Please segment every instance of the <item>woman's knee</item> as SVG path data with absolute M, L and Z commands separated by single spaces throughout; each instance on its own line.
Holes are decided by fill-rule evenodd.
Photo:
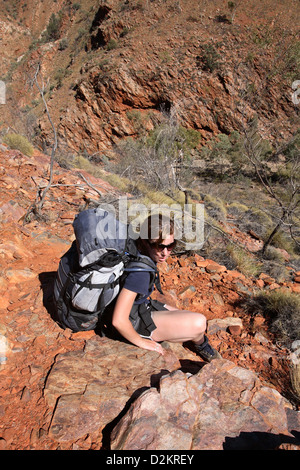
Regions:
M 206 330 L 207 326 L 207 322 L 206 317 L 202 314 L 198 313 L 194 313 L 192 319 L 193 317 L 193 327 L 195 332 L 195 336 L 198 334 L 204 334 Z

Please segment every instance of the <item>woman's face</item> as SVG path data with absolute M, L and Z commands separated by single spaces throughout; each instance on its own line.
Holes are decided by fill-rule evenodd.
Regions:
M 146 253 L 154 262 L 159 263 L 164 261 L 170 256 L 171 252 L 175 245 L 174 236 L 175 235 L 170 235 L 162 241 L 160 242 L 156 242 L 155 240 L 149 241 L 144 240 L 144 245 L 147 253 Z

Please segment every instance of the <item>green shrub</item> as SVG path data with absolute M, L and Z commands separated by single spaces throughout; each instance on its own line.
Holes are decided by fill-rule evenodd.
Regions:
M 226 248 L 227 253 L 231 258 L 234 265 L 236 269 L 246 276 L 255 276 L 259 274 L 261 270 L 260 265 L 254 256 L 253 256 L 241 248 L 231 244 L 229 244 Z
M 67 49 L 68 45 L 68 40 L 67 38 L 63 38 L 60 42 L 59 45 L 58 50 L 62 51 L 66 49 Z
M 283 249 L 288 252 L 288 253 L 293 254 L 294 250 L 294 244 L 292 240 L 283 231 L 279 230 L 275 235 L 272 240 L 272 245 L 276 248 Z M 269 230 L 266 234 L 265 240 L 266 239 L 267 239 L 271 231 Z
M 299 77 L 300 57 L 300 42 L 296 41 L 295 43 L 291 44 L 291 45 L 288 49 L 287 53 L 285 55 L 285 69 L 284 71 L 286 76 L 292 81 L 298 78 Z
M 117 48 L 118 46 L 118 42 L 116 40 L 112 39 L 110 39 L 107 44 L 106 47 L 107 50 L 109 51 Z
M 260 293 L 254 298 L 254 302 L 252 306 L 253 312 L 261 313 L 268 319 L 270 326 L 270 331 L 276 335 L 277 339 L 287 347 L 291 346 L 292 342 L 300 338 L 300 298 L 299 294 L 293 293 L 286 289 L 278 289 L 270 292 L 265 291 Z
M 56 16 L 53 12 L 50 18 L 47 26 L 46 31 L 44 34 L 44 37 L 45 41 L 54 41 L 58 39 L 59 39 L 60 35 L 61 24 L 62 22 L 61 15 Z
M 232 243 L 227 243 L 227 240 L 222 240 L 218 239 L 218 243 L 214 243 L 210 245 L 205 245 L 202 255 L 208 258 L 213 260 L 222 265 L 225 265 L 228 270 L 236 270 L 248 277 L 256 276 L 261 273 L 261 262 L 253 254 L 249 253 L 244 249 Z M 218 227 L 217 222 L 214 226 Z M 205 236 L 208 237 L 209 233 Z
M 142 114 L 136 111 L 131 111 L 127 115 L 139 135 L 137 139 L 128 138 L 116 147 L 116 162 L 112 171 L 116 172 L 133 180 L 143 180 L 147 186 L 155 190 L 163 192 L 173 199 L 178 191 L 179 186 L 189 188 L 193 180 L 193 172 L 192 165 L 191 150 L 198 144 L 200 137 L 199 133 L 184 129 L 179 125 L 175 110 L 171 110 L 169 115 L 162 116 L 163 119 L 148 133 L 145 127 L 146 121 Z M 166 172 L 166 167 L 170 170 Z
M 271 246 L 269 245 L 266 250 L 264 254 L 264 258 L 267 260 L 273 261 L 277 261 L 279 263 L 284 263 L 285 259 L 285 258 L 282 252 L 274 246 Z
M 204 44 L 201 46 L 201 50 L 200 54 L 196 57 L 197 65 L 200 68 L 205 71 L 213 72 L 215 70 L 220 68 L 220 61 L 219 63 L 220 56 L 213 45 L 209 43 L 210 44 Z
M 247 206 L 238 202 L 234 202 L 230 204 L 228 208 L 228 213 L 234 217 L 239 218 L 243 217 L 248 210 L 249 210 Z
M 244 216 L 239 224 L 239 228 L 243 231 L 248 232 L 246 231 L 252 230 L 260 237 L 266 239 L 268 231 L 273 227 L 272 219 L 263 211 L 257 208 L 250 208 L 245 212 Z
M 199 144 L 201 140 L 201 134 L 197 131 L 193 129 L 188 129 L 181 126 L 180 126 L 178 131 L 179 137 L 184 142 L 184 146 L 189 149 L 195 149 Z
M 21 135 L 14 133 L 9 133 L 11 134 L 7 134 L 3 139 L 3 142 L 8 145 L 11 149 L 16 149 L 28 156 L 32 156 L 34 149 L 30 142 L 27 139 L 27 138 Z
M 286 267 L 282 261 L 274 260 L 268 260 L 264 259 L 263 262 L 262 268 L 262 272 L 266 273 L 278 283 L 280 283 L 288 281 L 291 279 L 291 275 L 290 270 L 286 268 Z
M 223 202 L 220 198 L 207 194 L 204 198 L 205 209 L 209 216 L 218 220 L 225 221 L 227 213 L 225 206 Z

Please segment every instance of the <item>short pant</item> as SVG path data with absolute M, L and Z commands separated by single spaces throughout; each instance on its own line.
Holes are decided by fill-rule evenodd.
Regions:
M 150 337 L 152 332 L 157 328 L 152 318 L 152 311 L 159 311 L 168 310 L 162 302 L 156 300 L 150 299 L 148 303 L 134 304 L 131 310 L 129 318 L 136 332 L 140 335 L 144 337 Z

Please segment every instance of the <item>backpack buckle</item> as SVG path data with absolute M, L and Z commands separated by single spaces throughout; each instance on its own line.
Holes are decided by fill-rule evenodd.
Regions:
M 86 287 L 90 290 L 92 290 L 92 281 L 91 283 L 92 277 L 92 273 L 84 282 Z
M 125 265 L 129 262 L 130 258 L 130 254 L 127 252 L 125 252 L 121 257 L 123 264 Z

